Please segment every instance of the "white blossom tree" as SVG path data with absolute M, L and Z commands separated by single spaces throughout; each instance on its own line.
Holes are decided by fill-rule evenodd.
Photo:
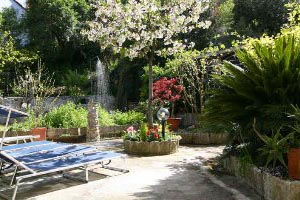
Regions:
M 152 87 L 153 83 L 152 68 L 155 56 L 167 56 L 181 51 L 187 48 L 193 47 L 193 42 L 179 40 L 179 34 L 187 33 L 197 28 L 208 28 L 211 22 L 200 19 L 200 16 L 208 7 L 209 0 L 170 0 L 166 1 L 162 0 L 130 0 L 125 5 L 116 1 L 106 1 L 108 2 L 99 1 L 95 4 L 96 12 L 96 17 L 94 21 L 89 22 L 89 28 L 82 33 L 92 41 L 98 41 L 102 49 L 111 48 L 115 53 L 119 53 L 132 59 L 138 57 L 142 57 L 148 60 L 149 74 L 148 121 L 149 126 L 153 126 L 153 119 L 152 102 L 153 94 Z

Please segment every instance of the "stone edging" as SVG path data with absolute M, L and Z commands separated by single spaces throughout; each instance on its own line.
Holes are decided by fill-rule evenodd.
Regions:
M 81 138 L 83 137 L 85 138 L 87 131 L 87 127 L 82 127 L 84 128 L 48 128 L 46 133 L 49 140 L 56 140 L 61 137 L 60 136 L 65 134 L 68 135 L 75 137 L 77 136 Z M 134 126 L 135 130 L 136 128 L 137 130 L 140 125 L 136 124 L 132 125 L 124 125 L 104 126 L 99 126 L 100 136 L 100 138 L 104 138 L 121 137 L 122 133 L 122 131 L 126 130 L 129 126 Z M 6 134 L 7 137 L 18 136 L 29 135 L 32 133 L 29 131 L 8 131 Z M 0 131 L 0 137 L 2 137 L 3 131 Z
M 48 128 L 47 131 L 47 137 L 50 139 L 54 138 L 52 139 L 58 138 L 63 134 L 67 134 L 73 136 L 86 136 L 87 132 L 87 128 L 85 127 L 83 128 Z M 121 137 L 122 133 L 122 131 L 126 130 L 130 125 L 116 125 L 112 126 L 99 126 L 100 138 L 106 138 L 117 137 Z M 132 126 L 134 126 L 136 128 L 140 126 L 136 124 Z
M 181 139 L 180 144 L 188 144 L 203 145 L 222 144 L 226 144 L 228 140 L 228 133 L 197 133 L 189 132 L 185 132 L 184 133 L 180 133 L 178 134 L 182 137 L 182 141 Z
M 149 142 L 144 142 L 134 141 L 124 140 L 124 146 L 125 152 L 130 154 L 147 155 L 166 155 L 170 154 L 175 153 L 178 151 L 179 144 L 179 140 L 165 141 L 159 142 L 155 141 Z
M 285 180 L 281 179 L 259 169 L 253 165 L 242 166 L 242 164 L 239 159 L 233 156 L 223 159 L 223 167 L 229 171 L 230 173 L 235 175 L 235 176 L 243 178 L 245 182 L 260 194 L 264 199 L 271 200 L 282 200 L 286 199 L 291 200 L 299 200 L 300 194 L 300 181 L 292 180 Z

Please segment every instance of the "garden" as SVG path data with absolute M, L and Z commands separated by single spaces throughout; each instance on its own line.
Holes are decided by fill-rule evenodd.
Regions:
M 29 113 L 29 117 L 11 122 L 9 127 L 10 133 L 27 132 L 38 127 L 44 127 L 46 139 L 61 142 L 70 142 L 67 138 L 76 137 L 72 142 L 95 142 L 110 138 L 122 138 L 124 153 L 141 157 L 160 156 L 179 153 L 180 145 L 225 145 L 222 155 L 214 166 L 216 170 L 220 167 L 243 179 L 262 196 L 266 199 L 279 199 L 289 194 L 289 199 L 297 199 L 300 189 L 298 182 L 300 177 L 300 4 L 292 0 L 277 1 L 257 0 L 246 2 L 242 0 L 216 0 L 208 1 L 186 0 L 169 1 L 159 0 L 97 1 L 77 0 L 28 0 L 24 13 L 21 18 L 13 8 L 3 8 L 0 12 L 0 90 L 2 95 L 1 104 L 6 104 Z

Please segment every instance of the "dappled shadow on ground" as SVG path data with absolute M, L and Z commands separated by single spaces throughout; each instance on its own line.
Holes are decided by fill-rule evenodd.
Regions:
M 236 199 L 232 193 L 226 189 L 212 182 L 208 176 L 206 175 L 205 171 L 201 170 L 200 166 L 202 163 L 203 158 L 198 157 L 192 160 L 184 160 L 175 164 L 168 165 L 169 169 L 174 173 L 172 175 L 160 181 L 156 184 L 143 188 L 143 192 L 135 193 L 131 195 L 137 199 L 153 199 L 192 200 L 231 200 Z M 234 177 L 229 176 L 225 176 L 221 178 L 226 184 L 229 182 L 229 186 L 236 186 L 241 183 Z M 260 199 L 255 195 L 253 195 L 253 191 L 247 187 L 245 190 L 241 189 L 241 193 L 250 199 Z M 220 180 L 220 177 L 216 177 Z
M 84 184 L 86 183 L 80 181 L 63 178 L 62 175 L 57 174 L 53 174 L 51 175 L 45 176 L 38 178 L 33 179 L 29 179 L 20 185 L 17 195 L 17 199 L 25 199 L 56 191 L 57 191 Z M 108 173 L 104 173 L 108 170 L 102 170 L 103 171 L 99 170 L 96 171 L 100 173 L 89 172 L 89 180 L 90 182 L 99 180 L 104 179 L 109 176 L 113 176 L 121 174 L 118 172 L 116 172 L 112 174 Z M 66 173 L 75 177 L 83 179 L 85 176 L 85 172 L 77 170 L 73 170 L 73 171 Z M 7 189 L 2 193 L 10 197 L 12 195 L 13 189 Z M 10 179 L 10 177 L 4 177 L 6 178 L 1 177 L 1 181 L 6 183 L 7 184 L 9 183 Z
M 178 163 L 174 164 L 168 166 L 173 173 L 174 174 L 163 180 L 160 180 L 158 184 L 149 186 L 145 188 L 145 192 L 141 192 L 133 194 L 138 199 L 192 199 L 207 200 L 211 199 L 218 200 L 229 200 L 234 199 L 231 193 L 222 188 L 217 185 L 213 184 L 207 176 L 200 170 L 199 166 L 199 162 L 191 162 L 186 160 Z

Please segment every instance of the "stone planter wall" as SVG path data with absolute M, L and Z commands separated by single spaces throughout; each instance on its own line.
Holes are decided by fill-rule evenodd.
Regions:
M 9 131 L 6 133 L 6 137 L 22 136 L 26 135 L 30 135 L 30 132 L 28 131 Z M 0 131 L 0 137 L 4 136 L 3 135 L 3 131 Z
M 228 140 L 228 134 L 226 133 L 199 133 L 187 132 L 186 132 L 178 134 L 183 138 L 180 140 L 180 144 L 188 144 L 203 145 L 222 144 L 226 144 L 226 143 Z
M 74 136 L 86 136 L 87 132 L 87 128 L 52 128 L 47 130 L 47 137 L 50 139 L 55 139 L 59 137 L 64 134 Z M 122 133 L 122 131 L 126 130 L 130 125 L 117 125 L 113 126 L 109 126 L 105 127 L 103 126 L 99 126 L 100 138 L 100 139 L 105 138 L 117 137 L 121 137 Z M 135 125 L 134 125 L 136 129 L 137 127 L 138 129 L 139 125 Z
M 292 180 L 284 180 L 274 176 L 268 173 L 264 172 L 253 165 L 251 165 L 240 167 L 242 166 L 239 160 L 236 157 L 233 156 L 223 159 L 223 164 L 224 168 L 228 170 L 232 174 L 239 177 L 243 178 L 248 185 L 249 185 L 261 195 L 264 199 L 271 200 L 300 200 L 300 181 Z
M 151 142 L 142 142 L 134 141 L 124 140 L 124 146 L 125 152 L 129 154 L 144 155 L 166 155 L 170 154 L 175 153 L 178 151 L 179 144 L 179 140 L 167 141 L 159 142 L 155 141 Z
M 63 135 L 78 136 L 79 139 L 80 137 L 80 141 L 84 138 L 85 138 L 87 132 L 87 128 L 86 127 L 82 128 L 48 128 L 47 131 L 47 138 L 50 140 L 60 141 L 57 139 Z M 121 137 L 122 131 L 126 130 L 130 125 L 117 125 L 115 126 L 109 126 L 107 127 L 99 126 L 100 135 L 101 139 L 104 138 Z M 6 137 L 19 136 L 26 135 L 30 135 L 30 131 L 8 131 L 6 135 Z M 135 129 L 138 129 L 140 125 L 134 125 Z M 0 137 L 2 137 L 3 131 L 0 131 Z

